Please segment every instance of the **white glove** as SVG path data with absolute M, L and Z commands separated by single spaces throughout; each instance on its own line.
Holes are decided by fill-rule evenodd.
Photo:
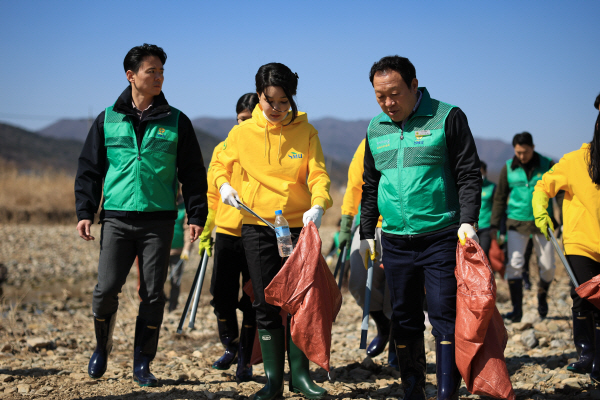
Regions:
M 241 208 L 238 203 L 239 199 L 237 191 L 228 183 L 223 183 L 219 189 L 221 195 L 221 199 L 223 203 L 228 205 L 234 207 L 239 210 Z
M 318 229 L 319 228 L 321 224 L 321 220 L 323 213 L 324 215 L 324 210 L 318 205 L 316 205 L 304 213 L 303 218 L 303 222 L 304 226 L 307 226 L 310 221 L 314 222 L 314 223 Z
M 464 245 L 467 237 L 470 238 L 479 244 L 479 239 L 477 235 L 475 230 L 472 225 L 467 223 L 462 223 L 458 231 L 459 242 L 460 241 L 462 245 Z
M 363 260 L 365 269 L 367 269 L 367 264 L 365 261 L 367 250 L 369 250 L 371 255 L 371 259 L 374 260 L 376 259 L 378 255 L 376 252 L 375 244 L 375 240 L 373 239 L 365 239 L 360 241 L 360 244 L 359 253 L 361 257 L 361 260 Z

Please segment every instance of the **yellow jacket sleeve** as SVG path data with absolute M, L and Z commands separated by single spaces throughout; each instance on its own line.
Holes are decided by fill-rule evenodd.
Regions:
M 217 188 L 214 183 L 213 165 L 219 150 L 222 147 L 223 143 L 216 146 L 213 152 L 210 164 L 207 173 L 208 190 L 207 193 L 208 204 L 208 208 L 213 210 L 217 210 L 219 206 L 220 200 L 220 194 Z
M 554 164 L 552 168 L 543 175 L 542 179 L 538 181 L 533 192 L 539 191 L 544 192 L 550 198 L 555 197 L 560 190 L 564 190 L 566 192 L 570 192 L 568 173 L 565 163 L 562 159 L 558 163 Z
M 307 185 L 311 193 L 311 206 L 320 205 L 323 210 L 327 210 L 332 204 L 332 199 L 329 193 L 330 185 L 330 178 L 326 170 L 324 156 L 318 135 L 315 129 L 311 137 L 310 136 L 309 152 Z
M 365 139 L 363 139 L 356 151 L 350 164 L 348 172 L 348 181 L 345 194 L 344 195 L 341 210 L 342 215 L 348 215 L 355 216 L 358 212 L 358 208 L 362 198 L 362 187 L 364 183 L 363 179 L 364 165 Z
M 222 184 L 231 182 L 231 178 L 233 171 L 233 166 L 236 161 L 239 162 L 239 157 L 236 144 L 237 140 L 237 130 L 240 125 L 236 125 L 230 132 L 226 140 L 224 141 L 222 146 L 215 159 L 211 163 L 213 170 L 213 177 L 212 182 L 216 187 L 218 191 Z

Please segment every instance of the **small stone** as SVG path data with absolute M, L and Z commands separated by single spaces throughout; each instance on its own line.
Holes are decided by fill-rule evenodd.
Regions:
M 560 328 L 556 322 L 552 321 L 551 321 L 547 323 L 547 328 L 549 332 L 555 332 L 559 331 Z
M 202 369 L 195 369 L 191 371 L 191 375 L 199 379 L 203 377 L 206 373 L 206 371 Z
M 166 354 L 168 358 L 173 358 L 177 357 L 177 353 L 174 351 L 172 350 L 170 351 Z
M 562 358 L 561 357 L 553 356 L 551 357 L 549 357 L 546 361 L 546 367 L 552 370 L 558 368 L 560 364 Z
M 533 325 L 540 321 L 541 321 L 541 319 L 536 310 L 535 312 L 531 311 L 524 314 L 521 320 L 521 323 L 529 323 Z
M 535 348 L 538 344 L 538 340 L 535 335 L 535 330 L 534 332 L 533 328 L 522 333 L 521 338 L 521 342 L 526 346 L 531 349 L 531 348 Z
M 17 392 L 17 387 L 9 387 L 4 390 L 4 394 L 8 394 Z
M 210 400 L 212 400 L 216 398 L 217 396 L 216 394 L 206 390 L 202 393 Z
M 185 381 L 189 380 L 189 375 L 188 375 L 184 373 L 180 373 L 178 376 L 177 381 Z
M 564 386 L 568 386 L 573 388 L 577 388 L 581 387 L 581 382 L 580 384 L 579 378 L 568 378 L 563 381 Z
M 361 363 L 361 364 L 365 369 L 370 370 L 374 369 L 376 365 L 375 364 L 371 357 L 367 356 Z
M 192 353 L 192 357 L 199 358 L 203 357 L 202 356 L 202 353 L 199 351 L 197 350 Z
M 10 382 L 14 380 L 14 377 L 12 375 L 0 374 L 0 382 Z
M 0 352 L 8 352 L 12 351 L 12 345 L 8 343 L 5 344 L 1 346 L 3 347 L 0 348 Z
M 520 322 L 518 323 L 513 323 L 513 325 L 512 326 L 515 331 L 523 331 L 529 329 L 530 329 L 534 326 L 531 323 L 527 322 Z
M 37 337 L 39 338 L 30 338 L 26 341 L 28 346 L 32 348 L 39 348 L 37 349 L 47 348 L 51 346 L 52 345 L 52 341 L 47 339 L 41 338 Z
M 17 384 L 17 389 L 18 393 L 29 393 L 31 389 L 31 386 L 28 384 L 19 384 L 18 386 Z
M 44 386 L 40 389 L 43 390 L 48 393 L 53 391 L 54 389 L 54 387 L 50 386 Z
M 70 375 L 72 379 L 79 380 L 85 379 L 89 376 L 87 374 L 81 373 L 74 373 Z

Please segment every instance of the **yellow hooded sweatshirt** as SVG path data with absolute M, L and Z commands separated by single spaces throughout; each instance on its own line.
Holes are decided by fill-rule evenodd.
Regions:
M 357 149 L 350 164 L 348 172 L 348 181 L 346 191 L 344 195 L 341 211 L 343 215 L 355 216 L 358 212 L 358 208 L 361 202 L 362 196 L 362 188 L 364 184 L 363 177 L 364 169 L 365 139 L 363 139 Z M 380 215 L 377 227 L 382 227 L 382 218 Z
M 243 171 L 241 190 L 236 189 L 242 202 L 267 221 L 274 222 L 276 210 L 281 210 L 290 227 L 303 227 L 302 215 L 313 206 L 319 204 L 325 211 L 333 204 L 329 193 L 330 183 L 317 130 L 308 122 L 306 113 L 299 113 L 293 123 L 289 124 L 292 116 L 291 111 L 281 123 L 273 124 L 266 119 L 259 104 L 253 109 L 252 118 L 234 127 L 230 132 L 223 148 L 218 154 L 212 165 L 215 187 L 220 188 L 223 183 L 231 182 L 234 164 L 239 163 Z M 266 225 L 258 219 L 242 210 L 243 224 Z
M 213 166 L 217 157 L 219 152 L 223 150 L 225 142 L 221 142 L 214 149 L 207 173 L 208 189 L 207 196 L 209 209 L 216 210 L 215 223 L 217 227 L 217 233 L 227 234 L 232 236 L 241 237 L 242 216 L 239 210 L 235 208 L 222 203 L 218 189 L 214 184 L 213 171 Z M 230 185 L 237 191 L 241 189 L 242 171 L 240 165 L 236 162 L 233 166 Z
M 534 192 L 542 191 L 550 198 L 555 197 L 558 191 L 565 190 L 565 195 L 563 205 L 563 220 L 564 224 L 563 239 L 565 253 L 569 255 L 578 255 L 588 257 L 600 263 L 600 190 L 592 181 L 588 172 L 587 156 L 589 155 L 589 144 L 583 144 L 579 150 L 565 154 L 557 164 L 544 174 L 541 180 L 537 182 Z

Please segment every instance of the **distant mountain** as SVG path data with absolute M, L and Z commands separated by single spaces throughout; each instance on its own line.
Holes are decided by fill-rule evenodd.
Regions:
M 36 132 L 43 136 L 65 139 L 72 139 L 82 141 L 84 141 L 94 120 L 86 119 L 61 119 Z
M 48 168 L 52 168 L 62 170 L 68 173 L 75 173 L 77 166 L 77 160 L 82 147 L 82 142 L 70 139 L 60 139 L 49 137 L 45 137 L 38 134 L 20 128 L 5 124 L 0 123 L 0 158 L 13 162 L 19 169 L 28 170 L 42 170 Z

